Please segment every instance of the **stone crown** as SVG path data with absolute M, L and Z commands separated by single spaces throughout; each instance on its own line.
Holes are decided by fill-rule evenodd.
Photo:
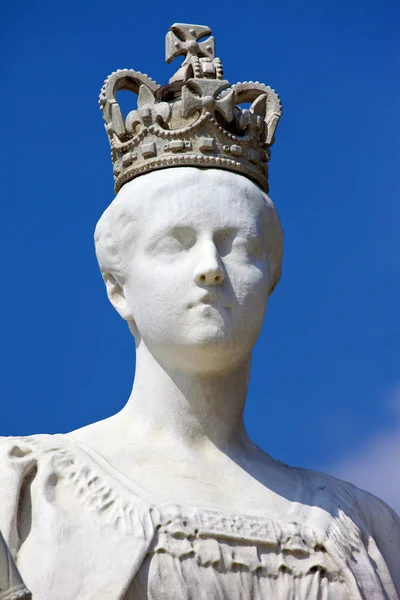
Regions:
M 205 26 L 184 24 L 174 24 L 166 35 L 166 59 L 168 63 L 182 54 L 185 58 L 181 66 L 166 86 L 161 86 L 146 75 L 130 69 L 117 70 L 106 79 L 100 93 L 99 101 L 111 147 L 116 194 L 124 183 L 148 171 L 175 166 L 190 166 L 222 168 L 240 173 L 250 178 L 268 193 L 268 162 L 276 128 L 282 113 L 279 97 L 273 89 L 258 82 L 237 83 L 231 86 L 224 76 L 221 59 L 215 57 L 215 44 L 213 36 L 203 41 L 199 39 L 211 35 L 211 30 Z M 116 98 L 118 90 L 129 90 L 138 95 L 137 109 L 130 111 L 125 119 Z M 239 107 L 242 103 L 251 104 L 249 108 Z

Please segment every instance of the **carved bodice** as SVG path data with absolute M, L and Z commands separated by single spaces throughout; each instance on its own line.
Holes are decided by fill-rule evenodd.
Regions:
M 39 600 L 95 600 L 237 600 L 316 600 L 321 598 L 335 600 L 398 600 L 394 584 L 384 557 L 368 529 L 370 521 L 362 515 L 362 502 L 357 502 L 357 488 L 323 475 L 305 471 L 301 473 L 304 485 L 310 488 L 308 505 L 294 502 L 285 517 L 275 515 L 269 506 L 265 506 L 265 516 L 240 515 L 182 506 L 155 506 L 138 487 L 91 450 L 79 446 L 66 435 L 6 439 L 0 443 L 3 447 L 1 479 L 3 501 L 0 511 L 0 526 L 27 586 Z M 64 597 L 54 596 L 54 590 L 64 589 Z M 322 488 L 325 500 L 321 502 Z
M 318 533 L 297 523 L 286 523 L 281 526 L 269 519 L 254 518 L 247 516 L 222 514 L 201 510 L 182 512 L 177 506 L 174 513 L 164 515 L 143 563 L 126 596 L 126 600 L 165 600 L 165 590 L 176 590 L 177 598 L 228 600 L 236 597 L 254 600 L 295 598 L 299 600 L 314 599 L 322 597 L 343 600 L 352 597 L 361 598 L 352 594 L 354 583 L 342 557 L 323 533 Z

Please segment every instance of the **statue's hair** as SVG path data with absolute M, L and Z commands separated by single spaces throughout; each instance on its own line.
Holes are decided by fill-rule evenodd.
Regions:
M 123 186 L 119 193 L 100 218 L 95 229 L 95 244 L 96 254 L 102 275 L 110 273 L 122 284 L 124 283 L 135 238 L 135 230 L 141 226 L 137 217 L 137 207 L 132 202 L 131 187 L 135 185 L 135 179 Z M 265 203 L 265 211 L 264 232 L 267 248 L 268 262 L 271 280 L 270 295 L 279 281 L 281 274 L 283 250 L 283 233 L 278 213 L 273 202 L 264 191 L 254 183 L 262 195 Z M 158 173 L 158 171 L 140 176 L 152 179 L 150 183 L 154 193 L 162 194 L 162 188 L 154 175 Z M 190 170 L 195 172 L 202 169 L 194 167 L 176 167 L 172 170 L 178 169 Z M 232 174 L 233 177 L 244 177 L 238 174 Z

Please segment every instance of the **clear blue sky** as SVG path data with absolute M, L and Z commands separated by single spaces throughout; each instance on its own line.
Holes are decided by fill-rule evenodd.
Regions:
M 271 195 L 280 213 L 285 233 L 284 275 L 271 300 L 264 329 L 256 347 L 246 419 L 251 436 L 270 454 L 291 464 L 329 470 L 352 479 L 395 504 L 395 484 L 400 495 L 400 473 L 382 475 L 380 451 L 389 465 L 398 465 L 400 448 L 400 326 L 399 77 L 400 6 L 396 0 L 307 1 L 191 3 L 182 0 L 143 2 L 74 0 L 61 2 L 4 2 L 1 17 L 2 71 L 2 213 L 1 226 L 3 346 L 0 433 L 9 435 L 68 431 L 118 411 L 129 396 L 134 362 L 133 344 L 126 327 L 108 303 L 94 255 L 93 232 L 97 219 L 113 198 L 112 168 L 97 96 L 105 76 L 118 68 L 130 67 L 148 74 L 164 84 L 178 66 L 164 63 L 164 37 L 171 23 L 185 22 L 210 25 L 230 83 L 257 79 L 274 87 L 283 99 L 284 115 L 278 129 L 270 167 Z

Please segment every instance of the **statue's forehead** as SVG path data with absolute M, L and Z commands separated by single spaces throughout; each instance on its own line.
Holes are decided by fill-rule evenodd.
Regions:
M 258 229 L 261 216 L 262 208 L 259 203 L 253 203 L 244 197 L 233 197 L 215 194 L 201 196 L 193 193 L 183 195 L 172 195 L 159 201 L 155 210 L 148 204 L 145 209 L 145 219 L 146 227 L 151 231 L 182 225 L 198 229 L 206 228 L 216 230 L 232 227 L 239 229 Z
M 136 199 L 140 204 L 140 209 L 147 226 L 151 228 L 172 225 L 176 223 L 198 226 L 203 224 L 219 226 L 238 226 L 242 224 L 248 227 L 252 224 L 256 225 L 265 207 L 261 191 L 249 182 L 249 185 L 234 178 L 211 178 L 191 184 L 184 181 L 168 181 L 168 185 L 162 186 L 149 184 L 141 189 Z

